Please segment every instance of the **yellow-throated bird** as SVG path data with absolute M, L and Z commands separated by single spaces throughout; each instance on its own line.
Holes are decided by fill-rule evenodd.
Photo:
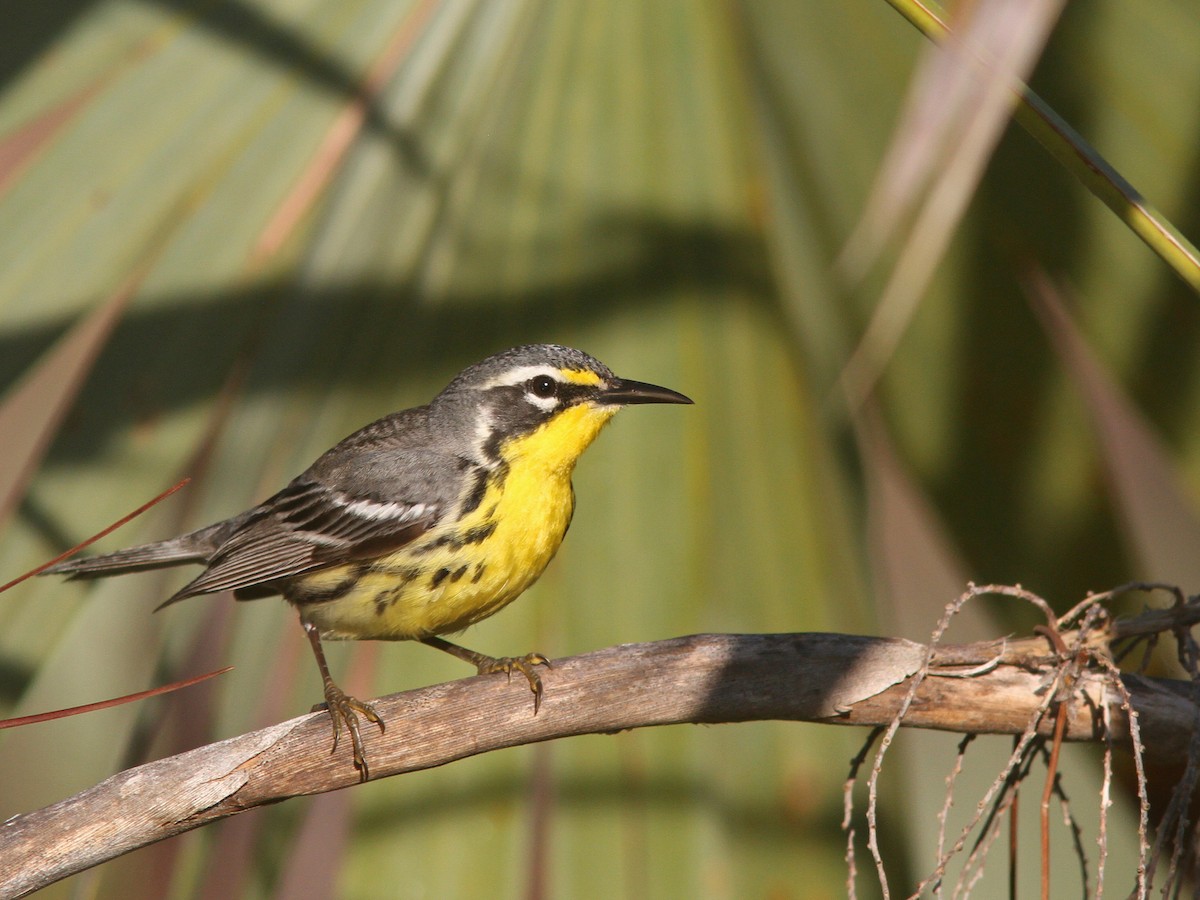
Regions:
M 325 701 L 332 719 L 334 751 L 343 721 L 349 730 L 355 763 L 364 781 L 368 776 L 357 714 L 385 728 L 372 706 L 345 694 L 330 677 L 321 639 L 418 640 L 475 665 L 480 674 L 519 671 L 527 678 L 537 708 L 543 687 L 534 666 L 547 662 L 539 653 L 496 659 L 452 644 L 437 635 L 456 632 L 496 612 L 516 598 L 540 576 L 565 537 L 575 507 L 571 476 L 578 458 L 622 405 L 693 402 L 668 388 L 617 378 L 604 364 L 579 350 L 537 343 L 504 351 L 462 371 L 431 403 L 389 415 L 348 436 L 266 502 L 229 519 L 176 538 L 53 566 L 46 573 L 91 578 L 188 563 L 203 563 L 206 569 L 161 605 L 189 597 L 231 589 L 239 600 L 280 594 L 297 608 L 323 678 Z

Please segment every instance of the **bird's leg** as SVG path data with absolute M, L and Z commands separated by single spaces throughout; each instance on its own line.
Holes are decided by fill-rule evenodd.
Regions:
M 336 752 L 342 723 L 346 724 L 351 737 L 354 765 L 359 770 L 363 783 L 369 779 L 369 772 L 360 731 L 358 713 L 379 726 L 381 733 L 385 731 L 385 725 L 382 719 L 371 705 L 345 694 L 333 681 L 325 657 L 317 628 L 311 623 L 302 621 L 302 625 L 308 637 L 323 680 L 325 701 L 323 705 L 328 711 L 332 720 L 333 738 L 331 753 Z M 313 711 L 321 708 L 322 704 L 318 704 Z
M 539 675 L 534 667 L 540 664 L 552 669 L 550 660 L 539 653 L 530 653 L 520 657 L 493 657 L 464 648 L 440 638 L 433 636 L 420 639 L 422 643 L 448 653 L 463 661 L 476 666 L 478 674 L 505 673 L 510 679 L 514 669 L 524 675 L 534 696 L 534 714 L 538 712 L 543 694 L 543 686 Z

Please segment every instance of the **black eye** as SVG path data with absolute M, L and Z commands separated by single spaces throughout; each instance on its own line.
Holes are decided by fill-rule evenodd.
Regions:
M 557 393 L 558 385 L 554 379 L 546 375 L 539 375 L 530 380 L 530 388 L 534 395 L 541 398 L 551 398 Z

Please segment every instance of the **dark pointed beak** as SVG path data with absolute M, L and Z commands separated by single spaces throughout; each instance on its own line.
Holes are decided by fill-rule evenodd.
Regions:
M 656 403 L 689 404 L 694 402 L 687 396 L 667 388 L 647 383 L 624 379 L 615 379 L 597 398 L 601 403 L 615 405 L 647 404 Z

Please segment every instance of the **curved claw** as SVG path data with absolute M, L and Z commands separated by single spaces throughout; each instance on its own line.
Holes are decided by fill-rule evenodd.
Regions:
M 542 682 L 534 667 L 540 664 L 552 669 L 551 661 L 540 653 L 530 653 L 520 657 L 503 657 L 495 658 L 457 645 L 436 636 L 429 636 L 419 639 L 424 643 L 449 654 L 476 667 L 478 674 L 482 675 L 503 672 L 510 678 L 514 669 L 525 676 L 534 695 L 534 710 L 535 716 L 539 710 L 543 694 Z
M 520 657 L 485 657 L 477 662 L 478 675 L 489 674 L 501 672 L 507 675 L 510 681 L 514 670 L 524 675 L 534 696 L 534 714 L 538 714 L 544 691 L 540 676 L 534 667 L 540 664 L 553 669 L 550 660 L 540 653 L 533 652 Z
M 354 766 L 360 771 L 360 779 L 363 783 L 369 779 L 369 771 L 362 739 L 359 720 L 359 714 L 379 726 L 381 733 L 385 732 L 387 726 L 372 705 L 345 694 L 341 689 L 331 682 L 326 686 L 324 703 L 314 707 L 314 711 L 322 707 L 328 710 L 332 722 L 333 736 L 331 755 L 337 751 L 343 721 L 349 731 L 352 745 Z

